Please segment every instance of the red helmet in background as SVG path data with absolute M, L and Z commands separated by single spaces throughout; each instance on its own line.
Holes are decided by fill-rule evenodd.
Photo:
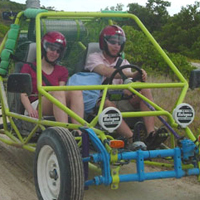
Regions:
M 66 41 L 65 36 L 61 33 L 56 31 L 52 31 L 47 33 L 42 37 L 41 43 L 42 53 L 43 56 L 45 56 L 46 61 L 49 62 L 47 57 L 46 54 L 48 48 L 53 49 L 51 50 L 56 50 L 60 55 L 58 59 L 54 61 L 54 63 L 62 57 L 64 53 L 64 51 L 66 47 L 67 42 Z
M 126 37 L 124 32 L 122 28 L 116 25 L 110 25 L 106 27 L 101 31 L 99 38 L 99 45 L 101 50 L 105 50 L 107 54 L 108 52 L 109 56 L 110 54 L 108 50 L 107 42 L 111 39 L 112 39 L 112 38 L 116 40 L 116 38 L 121 46 L 120 53 L 119 51 L 119 56 L 120 56 L 124 48 L 125 43 L 126 41 Z

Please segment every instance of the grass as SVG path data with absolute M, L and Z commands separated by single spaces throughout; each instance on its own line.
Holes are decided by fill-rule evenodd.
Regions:
M 155 103 L 166 110 L 172 112 L 178 98 L 180 94 L 180 89 L 170 88 L 165 88 L 159 89 L 161 88 L 157 89 L 152 89 L 152 93 L 154 98 Z M 191 105 L 194 108 L 195 112 L 195 117 L 193 123 L 190 124 L 189 127 L 192 131 L 195 136 L 196 136 L 200 134 L 200 128 L 199 124 L 200 118 L 200 105 L 199 107 L 200 101 L 200 89 L 198 88 L 193 90 L 189 89 L 186 95 L 185 99 L 183 103 L 187 103 Z M 148 78 L 148 82 L 157 82 L 159 83 L 172 82 L 170 78 L 168 77 L 161 76 L 155 77 L 151 76 Z M 159 120 L 157 118 L 156 120 L 156 126 L 160 126 L 161 125 Z
M 198 59 L 192 59 L 188 58 L 188 60 L 187 58 L 188 62 L 200 63 L 200 60 Z

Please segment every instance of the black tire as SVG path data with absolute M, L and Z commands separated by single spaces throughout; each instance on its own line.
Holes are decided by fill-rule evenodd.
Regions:
M 45 130 L 41 135 L 38 141 L 35 154 L 34 171 L 34 176 L 35 186 L 37 194 L 39 200 L 82 200 L 84 192 L 84 176 L 83 165 L 79 149 L 75 140 L 71 133 L 66 129 L 58 127 L 52 127 Z

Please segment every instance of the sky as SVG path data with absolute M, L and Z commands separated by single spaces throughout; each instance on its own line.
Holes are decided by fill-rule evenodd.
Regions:
M 53 7 L 57 10 L 72 11 L 100 11 L 101 9 L 105 9 L 106 7 L 110 8 L 111 6 L 115 6 L 120 3 L 124 5 L 124 10 L 127 10 L 127 5 L 130 3 L 137 3 L 142 6 L 146 6 L 147 0 L 99 0 L 47 0 L 40 0 L 40 5 L 42 6 L 49 7 L 49 6 Z M 177 13 L 181 11 L 181 7 L 186 7 L 186 5 L 193 5 L 196 0 L 169 0 L 167 1 L 171 2 L 171 6 L 168 10 L 169 14 L 172 16 Z M 19 3 L 25 4 L 27 0 L 10 0 Z

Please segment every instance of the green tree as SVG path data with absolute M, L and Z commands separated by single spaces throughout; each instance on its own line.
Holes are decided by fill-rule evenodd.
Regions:
M 40 8 L 43 9 L 45 9 L 51 11 L 55 11 L 56 10 L 55 7 L 50 7 L 52 6 L 46 7 L 44 5 Z
M 127 12 L 134 14 L 140 19 L 150 32 L 161 30 L 162 26 L 166 23 L 169 17 L 168 10 L 167 12 L 167 7 L 171 6 L 170 2 L 166 1 L 158 0 L 148 0 L 146 7 L 140 5 L 136 3 L 130 4 L 128 5 L 129 11 Z
M 132 4 L 128 4 L 128 8 L 129 8 L 128 12 L 137 16 L 145 26 L 149 29 L 150 27 L 148 26 L 149 22 L 149 11 L 146 7 L 142 6 L 137 3 L 130 3 Z M 132 22 L 127 23 L 130 25 L 132 25 Z M 139 30 L 139 29 L 136 25 L 135 28 Z
M 126 58 L 130 63 L 135 64 L 141 67 L 149 73 L 147 74 L 168 75 L 172 78 L 176 77 L 174 73 L 155 48 L 150 42 L 148 38 L 143 34 L 143 32 L 136 30 L 133 27 L 129 26 L 123 26 L 123 28 L 126 34 L 127 40 L 125 47 L 125 53 Z M 186 57 L 180 54 L 168 53 L 170 52 L 165 51 L 167 55 L 171 58 L 172 62 L 174 63 L 184 76 L 185 78 L 189 78 L 190 73 L 192 69 L 194 69 L 187 61 Z
M 11 12 L 16 13 L 20 12 L 20 11 L 25 9 L 25 5 L 24 4 L 20 4 L 15 2 L 12 2 L 8 0 L 4 1 L 1 0 L 0 3 L 0 15 L 3 16 L 3 12 Z M 13 22 L 13 20 L 3 20 L 2 16 L 0 19 L 0 43 L 2 39 L 5 35 L 9 28 L 10 24 L 14 23 Z
M 103 10 L 117 11 L 122 11 L 124 6 L 124 5 L 120 3 L 118 4 L 116 5 L 118 6 L 112 6 L 110 7 L 111 8 L 107 7 Z
M 168 16 L 167 6 L 168 7 L 172 6 L 171 5 L 171 3 L 167 1 L 159 0 L 148 0 L 148 2 L 146 4 L 146 8 L 155 15 L 163 17 L 164 16 Z
M 199 52 L 199 50 L 195 51 L 196 47 L 198 49 L 199 40 L 200 40 L 199 36 L 200 24 L 200 14 L 199 10 L 200 6 L 200 2 L 195 2 L 195 4 L 193 5 L 187 5 L 186 7 L 182 7 L 181 11 L 177 14 L 170 18 L 166 24 L 162 27 L 162 31 L 154 33 L 154 35 L 159 42 L 160 42 L 161 46 L 171 52 L 179 52 L 189 57 L 197 58 L 197 52 Z M 199 60 L 200 58 L 200 53 L 198 56 Z

